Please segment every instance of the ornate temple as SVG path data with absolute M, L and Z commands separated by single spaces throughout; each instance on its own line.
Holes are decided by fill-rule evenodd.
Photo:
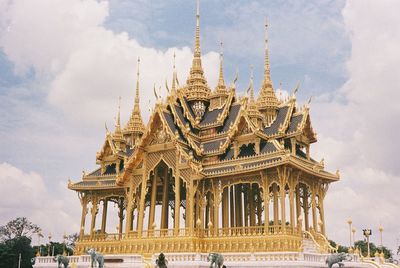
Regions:
M 174 65 L 172 83 L 167 87 L 168 95 L 165 99 L 158 98 L 147 125 L 143 123 L 139 102 L 141 88 L 138 63 L 136 91 L 132 113 L 127 123 L 123 126 L 118 115 L 114 132 L 107 132 L 105 140 L 96 157 L 97 170 L 83 174 L 81 181 L 69 184 L 68 188 L 77 192 L 82 206 L 80 238 L 76 246 L 76 254 L 83 254 L 89 247 L 106 254 L 138 254 L 146 256 L 161 252 L 265 252 L 302 252 L 305 246 L 303 242 L 305 232 L 321 249 L 329 247 L 325 235 L 324 200 L 330 183 L 339 180 L 339 173 L 333 174 L 324 170 L 324 162 L 314 160 L 311 155 L 310 146 L 318 140 L 311 123 L 309 104 L 298 106 L 294 92 L 285 100 L 277 98 L 271 81 L 268 51 L 268 38 L 265 38 L 265 58 L 263 82 L 257 97 L 251 77 L 246 97 L 238 97 L 235 82 L 229 85 L 224 80 L 222 52 L 220 61 L 218 86 L 210 88 L 205 77 L 202 65 L 200 39 L 200 16 L 197 10 L 194 50 L 192 64 L 185 85 L 179 85 Z M 110 217 L 119 222 L 114 232 L 105 232 Z M 118 213 L 109 213 L 110 202 L 117 209 Z

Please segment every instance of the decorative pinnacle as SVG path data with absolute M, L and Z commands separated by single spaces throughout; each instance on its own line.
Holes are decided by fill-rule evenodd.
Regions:
M 225 90 L 225 85 L 223 71 L 223 42 L 220 42 L 220 66 L 219 75 L 219 79 L 217 87 L 217 90 Z
M 253 71 L 254 68 L 252 64 L 250 67 L 251 71 L 250 76 L 250 84 L 249 88 L 250 92 L 250 102 L 253 103 L 254 103 L 254 89 L 253 82 L 254 78 Z
M 196 21 L 196 26 L 195 43 L 195 48 L 194 55 L 195 57 L 199 57 L 201 56 L 200 43 L 200 2 L 201 1 L 197 0 L 197 4 Z
M 273 84 L 271 83 L 270 72 L 269 58 L 268 47 L 268 22 L 266 17 L 265 22 L 265 53 L 264 72 L 264 84 Z
M 120 111 L 121 97 L 119 96 L 118 111 L 116 126 L 116 128 L 120 130 Z
M 139 95 L 139 83 L 140 67 L 140 57 L 138 57 L 137 64 L 137 77 L 136 92 L 134 108 L 135 111 L 139 111 L 139 104 L 140 100 Z
M 173 70 L 172 87 L 172 93 L 174 94 L 176 91 L 176 82 L 177 78 L 176 67 L 176 55 L 174 50 L 173 59 Z

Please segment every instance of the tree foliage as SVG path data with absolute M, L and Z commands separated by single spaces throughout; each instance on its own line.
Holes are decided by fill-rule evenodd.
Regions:
M 7 240 L 0 244 L 0 268 L 18 268 L 19 254 L 21 254 L 21 267 L 32 268 L 31 260 L 34 256 L 34 252 L 31 246 L 31 239 L 25 236 L 20 236 Z
M 33 233 L 38 233 L 40 232 L 40 228 L 35 224 L 31 223 L 27 218 L 23 217 L 19 217 L 13 220 L 12 220 L 5 225 L 0 227 L 0 242 L 8 240 L 15 238 L 26 237 L 30 238 Z
M 373 256 L 374 256 L 376 252 L 381 253 L 383 249 L 383 251 L 385 259 L 389 259 L 392 258 L 392 251 L 390 250 L 386 247 L 385 246 L 381 247 L 379 246 L 377 247 L 374 243 L 370 242 L 370 255 Z M 355 247 L 361 250 L 363 256 L 366 256 L 368 252 L 368 244 L 367 242 L 363 240 L 360 240 L 355 242 Z

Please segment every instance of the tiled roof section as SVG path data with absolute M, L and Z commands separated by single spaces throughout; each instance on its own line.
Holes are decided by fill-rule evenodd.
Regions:
M 107 166 L 105 171 L 103 175 L 110 174 L 116 174 L 116 165 L 114 164 L 109 165 Z
M 242 167 L 245 168 L 250 168 L 254 166 L 260 166 L 268 164 L 282 159 L 281 157 L 276 157 L 274 158 L 268 159 L 254 162 L 245 164 L 242 164 Z
M 195 118 L 196 117 L 189 103 L 186 98 L 187 97 L 183 97 L 183 99 L 189 111 L 193 118 Z
M 275 145 L 271 142 L 262 141 L 260 144 L 260 152 L 261 154 L 265 153 L 269 153 L 276 152 L 278 150 Z
M 207 169 L 204 171 L 207 175 L 208 174 L 216 172 L 228 172 L 233 171 L 235 170 L 235 166 L 233 165 L 231 166 L 227 166 L 216 168 Z
M 228 160 L 233 159 L 234 155 L 234 148 L 233 150 L 232 146 L 229 146 L 227 150 L 224 154 L 220 156 L 220 160 Z
M 216 123 L 217 121 L 218 116 L 222 113 L 224 108 L 219 108 L 221 109 L 215 109 L 211 111 L 206 110 L 208 111 L 204 114 L 202 121 L 200 122 L 200 126 L 207 126 L 205 125 Z
M 184 142 L 187 142 L 183 134 L 179 128 L 175 125 L 174 120 L 172 116 L 169 112 L 165 112 L 164 110 L 163 115 L 172 133 L 176 134 L 176 130 L 179 134 L 179 139 Z
M 245 145 L 247 144 L 242 145 L 240 148 L 238 157 L 242 157 L 255 155 L 255 144 L 253 143 L 248 143 L 250 144 Z
M 297 131 L 298 127 L 300 124 L 302 120 L 304 115 L 303 114 L 299 114 L 299 115 L 292 116 L 289 126 L 286 133 L 289 134 Z
M 182 124 L 186 127 L 187 123 L 188 124 L 192 132 L 196 134 L 198 133 L 198 130 L 194 129 L 191 124 L 189 120 L 186 119 L 183 112 L 183 108 L 181 106 L 174 104 L 173 107 L 171 107 L 171 109 L 173 108 L 174 109 L 176 114 L 178 115 L 178 119 L 176 120 L 180 120 Z
M 98 180 L 82 181 L 78 182 L 72 185 L 75 187 L 92 187 L 96 186 L 103 187 L 108 186 L 106 187 L 112 186 L 116 186 L 116 181 L 115 179 L 113 180 Z
M 275 121 L 269 126 L 265 128 L 264 129 L 264 133 L 269 136 L 272 136 L 278 134 L 280 125 L 283 124 L 284 124 L 285 120 L 286 117 L 289 112 L 289 106 L 285 106 L 280 108 L 279 107 Z
M 228 115 L 220 132 L 225 132 L 229 130 L 229 127 L 231 123 L 235 121 L 239 113 L 241 106 L 240 104 L 235 104 L 231 106 L 230 110 Z
M 88 174 L 87 176 L 100 176 L 101 174 L 101 168 L 99 168 L 95 170 Z
M 222 138 L 224 139 L 220 139 L 209 142 L 204 142 L 203 145 L 204 151 L 205 153 L 215 151 L 219 149 L 220 145 L 220 144 L 224 144 L 226 140 L 226 138 Z
M 126 152 L 127 156 L 131 156 L 134 150 L 134 147 L 127 146 Z

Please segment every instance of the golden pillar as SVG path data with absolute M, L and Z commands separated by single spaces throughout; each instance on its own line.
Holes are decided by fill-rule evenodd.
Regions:
M 250 226 L 255 226 L 255 216 L 256 216 L 254 200 L 255 199 L 254 196 L 255 192 L 254 189 L 254 185 L 252 184 L 250 184 L 249 195 L 249 206 L 250 222 Z
M 80 239 L 82 239 L 84 234 L 85 228 L 86 217 L 88 210 L 88 206 L 87 208 L 88 202 L 87 198 L 88 197 L 85 196 L 81 197 L 82 210 L 81 223 L 80 235 Z
M 210 198 L 211 193 L 209 192 L 208 191 L 206 195 L 205 212 L 205 228 L 208 228 L 208 224 L 210 221 L 210 212 L 211 196 Z
M 309 211 L 308 194 L 308 189 L 306 185 L 304 185 L 303 188 L 303 206 L 304 214 L 305 230 L 309 231 Z
M 313 225 L 314 231 L 318 231 L 318 225 L 317 216 L 316 201 L 315 186 L 313 190 L 311 197 L 312 195 L 312 211 Z
M 155 217 L 155 210 L 157 194 L 157 182 L 158 172 L 158 168 L 155 168 L 152 180 L 151 193 L 151 198 L 149 215 L 148 224 L 148 230 L 152 230 L 154 229 Z
M 175 180 L 175 200 L 174 219 L 174 226 L 175 232 L 174 230 L 176 237 L 179 233 L 180 225 L 180 179 L 179 170 L 177 169 Z
M 260 227 L 262 224 L 262 211 L 261 194 L 259 185 L 257 185 L 257 202 L 256 206 L 257 210 L 257 222 Z
M 292 185 L 289 190 L 289 194 L 290 212 L 290 225 L 294 228 L 296 226 L 295 221 L 295 216 L 294 209 L 295 211 L 294 197 L 294 193 L 295 189 L 293 189 L 293 185 Z
M 230 214 L 230 227 L 235 227 L 235 214 L 234 199 L 235 201 L 234 195 L 234 191 L 233 186 L 231 186 L 229 187 L 230 195 L 230 206 L 229 210 Z
M 242 202 L 242 198 L 241 189 L 241 185 L 239 184 L 240 185 L 235 185 L 235 194 L 236 200 L 235 204 L 236 212 L 235 211 L 236 219 L 236 227 L 242 227 L 243 225 L 243 221 Z
M 97 197 L 93 197 L 92 200 L 91 217 L 92 215 L 91 221 L 91 225 L 90 234 L 93 235 L 94 235 L 96 222 L 96 217 L 98 212 L 98 208 Z
M 119 220 L 119 234 L 122 234 L 123 228 L 124 212 L 124 199 L 122 198 L 120 198 L 119 203 L 119 214 L 118 212 Z
M 168 168 L 165 168 L 164 172 L 163 189 L 162 203 L 161 220 L 161 224 L 160 229 L 168 229 L 168 223 L 169 199 L 169 186 L 168 188 L 169 182 L 169 175 Z
M 250 189 L 247 184 L 243 186 L 244 194 L 243 196 L 244 200 L 244 215 L 243 224 L 246 228 L 248 226 L 249 220 L 249 216 L 250 212 L 249 211 L 250 207 L 249 205 L 250 199 L 249 195 Z
M 297 226 L 299 226 L 300 222 L 299 223 L 299 218 L 301 218 L 301 210 L 300 193 L 300 186 L 298 183 L 295 188 L 296 200 L 296 216 Z
M 274 225 L 277 226 L 279 222 L 278 199 L 278 185 L 275 183 L 274 183 L 272 188 L 273 192 L 273 205 Z
M 322 223 L 321 226 L 321 232 L 324 236 L 325 234 L 325 224 L 324 211 L 324 207 L 323 202 L 324 204 L 324 198 L 320 197 L 319 202 L 320 213 L 321 223 Z
M 141 237 L 142 235 L 143 226 L 143 222 L 145 210 L 145 202 L 147 183 L 147 172 L 144 172 L 143 175 L 141 188 L 140 197 L 140 201 L 138 213 L 138 220 L 137 224 L 138 228 L 137 227 L 138 232 L 138 236 Z M 146 170 L 146 161 L 144 161 L 143 169 Z M 147 158 L 147 154 L 145 153 L 144 155 L 144 159 L 146 159 Z
M 279 197 L 280 195 L 281 211 L 281 221 L 282 231 L 286 230 L 285 229 L 286 223 L 286 218 L 285 201 L 286 195 L 285 184 L 283 184 L 280 188 Z
M 265 176 L 264 180 L 263 184 L 264 184 L 263 194 L 264 208 L 264 233 L 269 233 L 269 230 L 268 230 L 270 218 L 269 215 L 269 207 L 270 203 L 269 190 L 267 179 Z
M 220 191 L 217 187 L 215 190 L 214 188 L 214 204 L 213 209 L 214 215 L 213 220 L 213 224 L 215 232 L 215 235 L 218 235 L 219 223 L 219 208 L 221 201 L 221 196 Z
M 101 233 L 103 233 L 104 235 L 106 228 L 107 211 L 108 207 L 108 201 L 106 197 L 103 201 L 102 219 L 101 228 Z
M 226 186 L 223 190 L 222 197 L 222 226 L 223 228 L 227 228 L 229 226 L 228 221 L 228 189 Z
M 194 195 L 194 188 L 193 181 L 190 181 L 189 185 L 188 183 L 188 193 L 189 199 L 187 203 L 187 209 L 186 213 L 188 221 L 189 230 L 189 234 L 192 235 L 193 235 L 194 222 L 194 215 L 193 211 L 194 199 L 193 201 Z

